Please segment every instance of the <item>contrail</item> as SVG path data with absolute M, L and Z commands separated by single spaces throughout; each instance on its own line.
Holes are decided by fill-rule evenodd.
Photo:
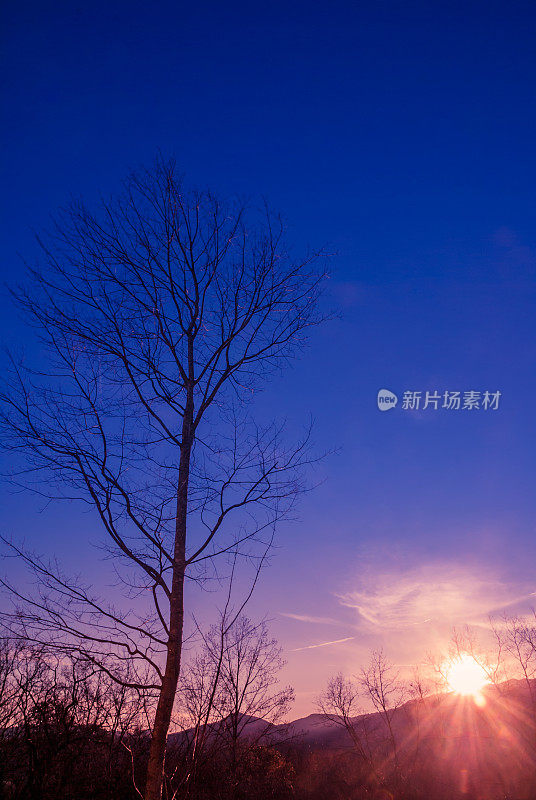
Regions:
M 352 636 L 337 640 L 325 642 L 324 643 L 309 645 L 309 646 L 292 649 L 290 652 L 294 652 L 318 648 L 345 642 L 356 638 Z

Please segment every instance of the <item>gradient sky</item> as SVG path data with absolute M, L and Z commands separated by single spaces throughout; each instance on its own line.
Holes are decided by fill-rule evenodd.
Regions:
M 322 467 L 323 484 L 302 502 L 299 522 L 280 528 L 277 551 L 249 608 L 251 616 L 269 615 L 288 662 L 285 675 L 298 689 L 295 716 L 312 711 L 312 699 L 331 672 L 356 670 L 370 648 L 382 645 L 397 664 L 414 664 L 429 650 L 443 646 L 452 624 L 483 624 L 489 612 L 528 609 L 535 591 L 536 294 L 535 159 L 536 125 L 536 10 L 533 3 L 503 2 L 234 3 L 96 2 L 2 4 L 2 274 L 9 280 L 35 252 L 30 229 L 45 226 L 52 211 L 74 193 L 90 202 L 115 189 L 129 168 L 151 161 L 157 148 L 175 156 L 188 181 L 227 194 L 264 195 L 286 215 L 295 247 L 326 245 L 336 253 L 329 293 L 343 311 L 343 319 L 319 331 L 302 361 L 264 392 L 259 404 L 289 418 L 292 428 L 312 414 L 319 448 L 340 448 Z M 70 566 L 84 564 L 97 577 L 96 557 L 84 541 L 93 538 L 93 520 L 76 509 L 50 507 L 38 516 L 36 501 L 2 491 L 2 531 L 22 536 L 43 551 L 55 550 Z M 377 411 L 376 395 L 378 390 L 501 390 L 498 411 Z M 4 295 L 0 312 L 1 337 L 9 343 L 31 343 Z M 218 599 L 208 593 L 200 600 L 208 620 Z

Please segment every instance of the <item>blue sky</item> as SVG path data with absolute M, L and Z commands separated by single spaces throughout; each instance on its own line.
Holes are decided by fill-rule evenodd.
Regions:
M 300 521 L 280 530 L 277 553 L 252 603 L 251 614 L 269 614 L 288 658 L 287 674 L 297 685 L 300 711 L 309 709 L 311 696 L 331 670 L 355 667 L 369 647 L 384 643 L 395 660 L 411 661 L 443 641 L 451 624 L 480 620 L 495 609 L 528 607 L 535 564 L 535 270 L 536 12 L 533 4 L 512 2 L 386 3 L 209 4 L 116 2 L 3 4 L 2 46 L 3 122 L 2 274 L 10 280 L 21 270 L 20 254 L 30 259 L 36 253 L 30 229 L 46 226 L 50 213 L 74 193 L 91 202 L 114 190 L 129 168 L 152 161 L 156 150 L 175 155 L 189 182 L 225 194 L 264 195 L 285 214 L 296 249 L 326 244 L 334 252 L 329 294 L 342 310 L 342 320 L 318 332 L 301 363 L 269 387 L 259 403 L 289 417 L 291 427 L 311 413 L 319 448 L 340 448 L 322 467 L 324 484 L 302 502 Z M 34 501 L 4 494 L 4 529 L 77 563 L 93 535 L 93 521 L 75 510 L 49 508 L 36 520 Z M 501 390 L 497 412 L 378 412 L 375 394 L 383 386 L 400 394 L 405 390 Z M 31 340 L 3 295 L 0 319 L 3 340 L 31 348 Z M 307 650 L 297 649 L 350 637 L 348 641 Z M 216 598 L 202 598 L 208 616 Z

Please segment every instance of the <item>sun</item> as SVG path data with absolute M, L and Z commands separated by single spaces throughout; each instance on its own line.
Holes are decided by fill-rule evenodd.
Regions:
M 451 689 L 457 694 L 470 697 L 480 704 L 483 699 L 482 694 L 482 690 L 490 682 L 483 668 L 468 654 L 463 654 L 451 663 L 447 669 L 447 681 Z

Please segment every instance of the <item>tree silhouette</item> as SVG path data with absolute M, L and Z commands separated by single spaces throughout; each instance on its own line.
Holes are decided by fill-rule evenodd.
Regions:
M 247 402 L 257 386 L 297 354 L 312 327 L 323 320 L 317 305 L 324 273 L 319 267 L 323 254 L 316 251 L 296 260 L 286 246 L 282 221 L 266 208 L 260 213 L 246 204 L 221 202 L 210 192 L 187 191 L 172 162 L 158 159 L 153 168 L 130 174 L 119 197 L 103 203 L 97 214 L 75 201 L 58 215 L 53 230 L 40 240 L 44 263 L 29 270 L 29 284 L 14 290 L 14 297 L 39 335 L 46 356 L 36 369 L 12 357 L 11 378 L 1 393 L 4 445 L 15 459 L 17 451 L 24 456 L 14 478 L 47 497 L 83 500 L 96 512 L 107 537 L 107 548 L 122 579 L 147 599 L 147 611 L 118 610 L 82 581 L 65 575 L 57 564 L 11 543 L 12 550 L 37 576 L 41 590 L 30 596 L 4 581 L 18 604 L 8 623 L 18 636 L 76 654 L 121 682 L 128 663 L 130 687 L 154 692 L 155 706 L 145 800 L 160 798 L 167 736 L 180 672 L 184 619 L 184 580 L 202 580 L 213 574 L 215 559 L 234 553 L 262 556 L 270 542 L 276 522 L 290 513 L 303 484 L 303 468 L 311 459 L 307 438 L 285 447 L 282 428 L 273 423 L 261 427 L 252 421 Z

